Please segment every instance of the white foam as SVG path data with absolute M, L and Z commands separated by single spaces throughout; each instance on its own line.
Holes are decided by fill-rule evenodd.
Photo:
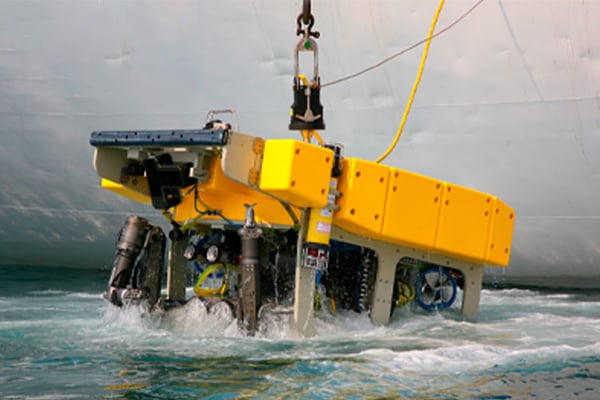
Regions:
M 220 309 L 213 311 L 209 311 L 206 305 L 198 298 L 192 298 L 185 306 L 173 309 L 163 314 L 163 325 L 174 331 L 197 336 L 227 336 L 226 328 L 231 324 L 234 319 L 231 312 L 226 312 L 223 308 L 227 305 L 216 306 Z
M 529 368 L 537 370 L 569 360 L 583 359 L 600 353 L 600 315 L 579 296 L 569 294 L 549 295 L 527 290 L 503 290 L 483 292 L 481 315 L 476 319 L 465 319 L 456 312 L 428 313 L 407 308 L 395 310 L 389 326 L 375 326 L 367 315 L 343 310 L 333 314 L 322 311 L 316 313 L 314 338 L 302 338 L 292 327 L 289 313 L 274 314 L 275 318 L 261 321 L 257 334 L 253 337 L 244 336 L 230 310 L 221 306 L 210 311 L 200 299 L 193 298 L 184 306 L 166 312 L 149 310 L 140 306 L 118 308 L 100 299 L 99 294 L 79 293 L 49 297 L 39 296 L 4 298 L 4 307 L 15 312 L 0 314 L 0 319 L 8 315 L 11 321 L 0 321 L 0 333 L 10 337 L 20 330 L 30 336 L 23 343 L 41 349 L 34 357 L 44 360 L 64 353 L 64 346 L 75 349 L 81 355 L 120 365 L 124 356 L 133 358 L 132 363 L 147 366 L 144 356 L 179 360 L 239 357 L 259 364 L 269 360 L 302 361 L 289 372 L 303 374 L 302 367 L 324 376 L 319 382 L 329 383 L 333 392 L 345 387 L 354 388 L 362 378 L 374 381 L 373 390 L 388 388 L 393 394 L 404 388 L 410 393 L 469 393 L 462 387 L 477 388 L 481 376 L 498 376 Z M 275 368 L 272 373 L 273 381 L 289 379 L 288 374 Z M 21 357 L 24 368 L 31 364 L 33 360 Z M 11 368 L 20 368 L 16 361 Z
M 37 296 L 51 296 L 68 294 L 70 292 L 68 292 L 61 290 L 53 290 L 50 289 L 46 290 L 33 290 L 26 293 L 32 295 Z

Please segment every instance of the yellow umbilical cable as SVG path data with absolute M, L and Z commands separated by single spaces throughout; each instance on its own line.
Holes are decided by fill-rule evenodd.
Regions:
M 407 103 L 402 118 L 400 125 L 392 142 L 385 152 L 375 160 L 376 164 L 382 161 L 392 152 L 401 136 L 417 90 L 422 76 L 428 54 L 429 48 L 434 31 L 445 0 L 440 0 L 436 12 L 432 21 L 423 52 L 418 72 L 415 80 Z

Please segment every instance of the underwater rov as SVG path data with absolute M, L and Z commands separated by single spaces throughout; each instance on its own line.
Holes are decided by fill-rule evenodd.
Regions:
M 506 266 L 509 261 L 515 211 L 495 196 L 375 162 L 343 156 L 342 145 L 323 142 L 316 130 L 325 128 L 318 70 L 318 33 L 311 30 L 314 20 L 307 0 L 297 21 L 300 38 L 295 48 L 294 98 L 289 128 L 300 131 L 303 139 L 269 139 L 248 135 L 215 118 L 217 114 L 235 115 L 232 110 L 211 111 L 203 129 L 92 132 L 90 142 L 95 147 L 94 166 L 105 188 L 134 201 L 151 204 L 170 221 L 166 298 L 160 297 L 166 242 L 162 229 L 135 215 L 127 219 L 117 238 L 115 259 L 105 298 L 117 306 L 142 301 L 165 308 L 186 302 L 187 272 L 195 270 L 198 276 L 193 292 L 211 307 L 231 309 L 243 331 L 253 335 L 264 316 L 289 312 L 297 332 L 311 336 L 315 309 L 345 309 L 368 313 L 375 324 L 387 324 L 395 308 L 413 306 L 429 311 L 451 308 L 462 291 L 461 313 L 470 316 L 477 315 L 484 265 Z M 313 52 L 314 74 L 310 81 L 299 72 L 298 57 L 300 51 Z

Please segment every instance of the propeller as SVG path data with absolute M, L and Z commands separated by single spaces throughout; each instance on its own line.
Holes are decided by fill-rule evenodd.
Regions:
M 432 267 L 421 272 L 416 281 L 416 298 L 419 305 L 427 311 L 442 310 L 449 308 L 455 301 L 457 293 L 457 285 L 456 281 L 447 270 L 441 267 Z

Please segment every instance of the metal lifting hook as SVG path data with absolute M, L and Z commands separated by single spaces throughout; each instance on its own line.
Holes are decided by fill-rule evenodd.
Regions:
M 314 24 L 314 18 L 311 12 L 311 0 L 303 0 L 303 5 L 302 12 L 298 15 L 297 20 L 297 30 L 296 32 L 297 36 L 304 34 L 305 38 L 311 36 L 317 38 L 321 37 L 319 32 L 312 32 L 312 28 Z M 303 29 L 302 24 L 306 25 Z
M 304 24 L 309 24 L 310 20 L 312 19 L 311 10 L 311 1 L 309 0 L 305 0 L 303 1 L 302 20 Z

